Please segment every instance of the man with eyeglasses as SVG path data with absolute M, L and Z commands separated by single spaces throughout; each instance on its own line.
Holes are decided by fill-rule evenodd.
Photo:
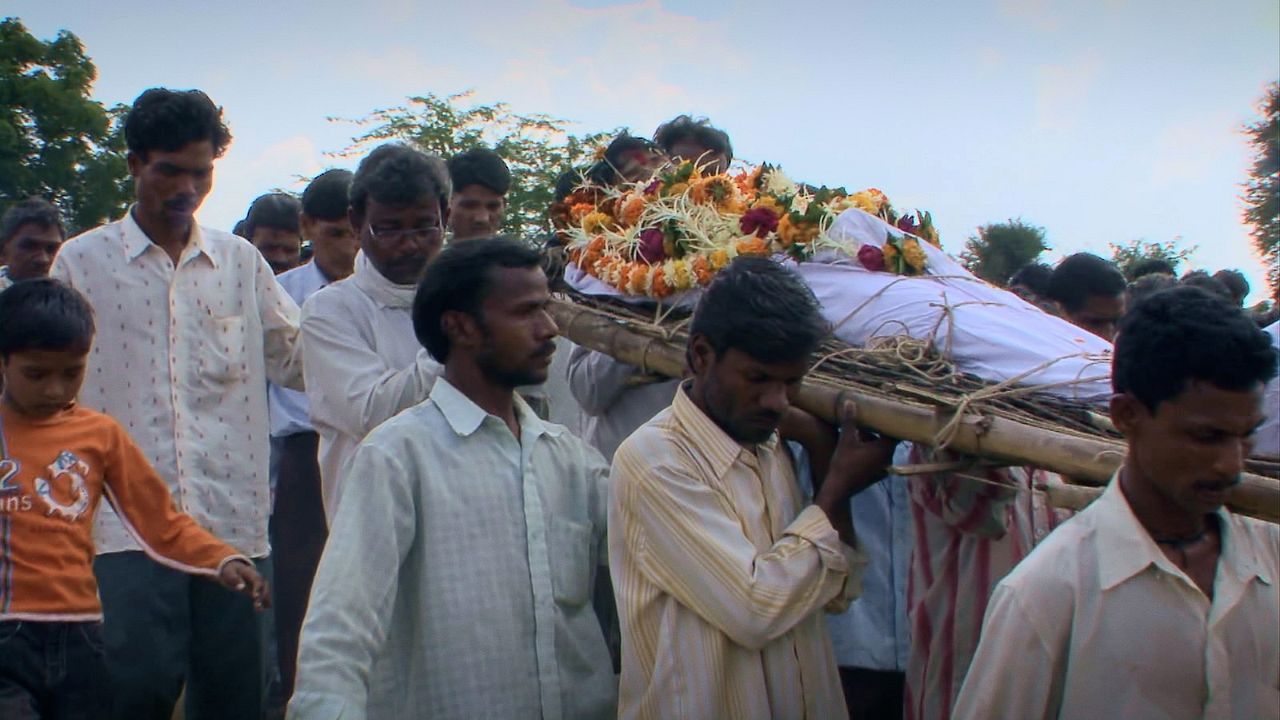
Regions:
M 377 147 L 359 165 L 350 185 L 348 216 L 361 246 L 352 275 L 315 293 L 304 304 L 302 314 L 302 345 L 305 361 L 304 370 L 312 423 L 319 434 L 319 457 L 324 512 L 331 523 L 343 490 L 337 483 L 348 460 L 368 432 L 401 411 L 424 400 L 442 369 L 416 341 L 410 316 L 416 282 L 424 267 L 442 248 L 452 186 L 443 160 L 394 142 Z

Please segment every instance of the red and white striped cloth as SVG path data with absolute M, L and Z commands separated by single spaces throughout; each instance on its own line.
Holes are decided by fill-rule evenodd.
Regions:
M 1032 489 L 1045 481 L 1045 471 L 1031 468 L 1001 468 L 969 472 L 998 484 L 984 484 L 942 473 L 913 476 L 909 481 L 914 542 L 907 596 L 912 646 L 907 670 L 905 717 L 909 720 L 929 720 L 949 718 L 979 640 L 979 634 L 990 596 L 997 583 L 1058 525 L 1071 516 L 1070 512 L 1049 507 L 1042 492 Z M 920 447 L 911 449 L 911 463 L 927 461 Z M 928 458 L 932 463 L 943 458 Z

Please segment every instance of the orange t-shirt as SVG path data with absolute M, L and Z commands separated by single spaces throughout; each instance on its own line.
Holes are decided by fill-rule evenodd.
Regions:
M 76 405 L 47 419 L 32 420 L 0 406 L 0 620 L 67 621 L 97 620 L 102 616 L 92 564 L 94 516 L 104 494 L 134 538 L 152 558 L 170 568 L 214 578 L 227 560 L 244 557 L 174 507 L 168 488 L 124 429 L 111 417 Z

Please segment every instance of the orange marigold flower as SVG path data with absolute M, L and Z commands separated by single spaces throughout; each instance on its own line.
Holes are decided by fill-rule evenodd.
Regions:
M 727 251 L 723 249 L 716 249 L 711 254 L 709 262 L 713 271 L 717 271 L 724 268 L 730 261 Z
M 580 224 L 583 218 L 594 211 L 595 207 L 593 203 L 585 202 L 578 202 L 571 206 L 569 215 L 574 224 Z
M 694 276 L 695 280 L 698 285 L 705 285 L 709 284 L 714 274 L 710 261 L 703 255 L 695 255 L 692 260 L 690 266 Z M 715 252 L 724 253 L 723 249 Z
M 618 217 L 623 226 L 633 226 L 638 224 L 640 218 L 647 205 L 647 203 L 643 196 L 633 194 L 628 196 L 621 206 L 621 210 Z
M 666 277 L 664 266 L 658 266 L 654 268 L 650 286 L 653 297 L 662 298 L 671 295 L 674 290 L 673 286 Z
M 763 239 L 753 236 L 748 236 L 738 240 L 736 244 L 736 250 L 739 255 L 744 255 L 765 256 L 769 254 L 769 247 Z

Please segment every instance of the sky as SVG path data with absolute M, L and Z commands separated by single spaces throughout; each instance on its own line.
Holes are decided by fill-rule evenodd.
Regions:
M 625 126 L 642 135 L 679 113 L 703 114 L 730 133 L 738 157 L 780 164 L 792 178 L 815 184 L 881 188 L 899 209 L 930 209 L 949 253 L 958 254 L 979 225 L 1018 218 L 1046 228 L 1051 261 L 1079 250 L 1108 254 L 1108 242 L 1174 240 L 1199 248 L 1186 269 L 1240 268 L 1254 286 L 1251 303 L 1266 298 L 1263 262 L 1251 247 L 1239 197 L 1253 156 L 1242 127 L 1255 119 L 1267 84 L 1280 78 L 1280 4 L 1272 0 L 971 0 L 967 2 L 752 0 L 491 0 L 484 2 L 286 0 L 201 2 L 7 0 L 1 13 L 20 18 L 32 33 L 47 40 L 64 28 L 78 35 L 99 71 L 94 97 L 107 105 L 130 102 L 147 87 L 201 88 L 223 107 L 235 141 L 216 167 L 215 187 L 198 215 L 202 224 L 231 229 L 257 195 L 277 187 L 300 192 L 301 180 L 328 167 L 352 167 L 359 159 L 334 157 L 361 129 L 348 121 L 419 95 L 474 90 L 476 102 L 506 101 L 517 113 L 543 112 L 571 120 L 581 133 Z

